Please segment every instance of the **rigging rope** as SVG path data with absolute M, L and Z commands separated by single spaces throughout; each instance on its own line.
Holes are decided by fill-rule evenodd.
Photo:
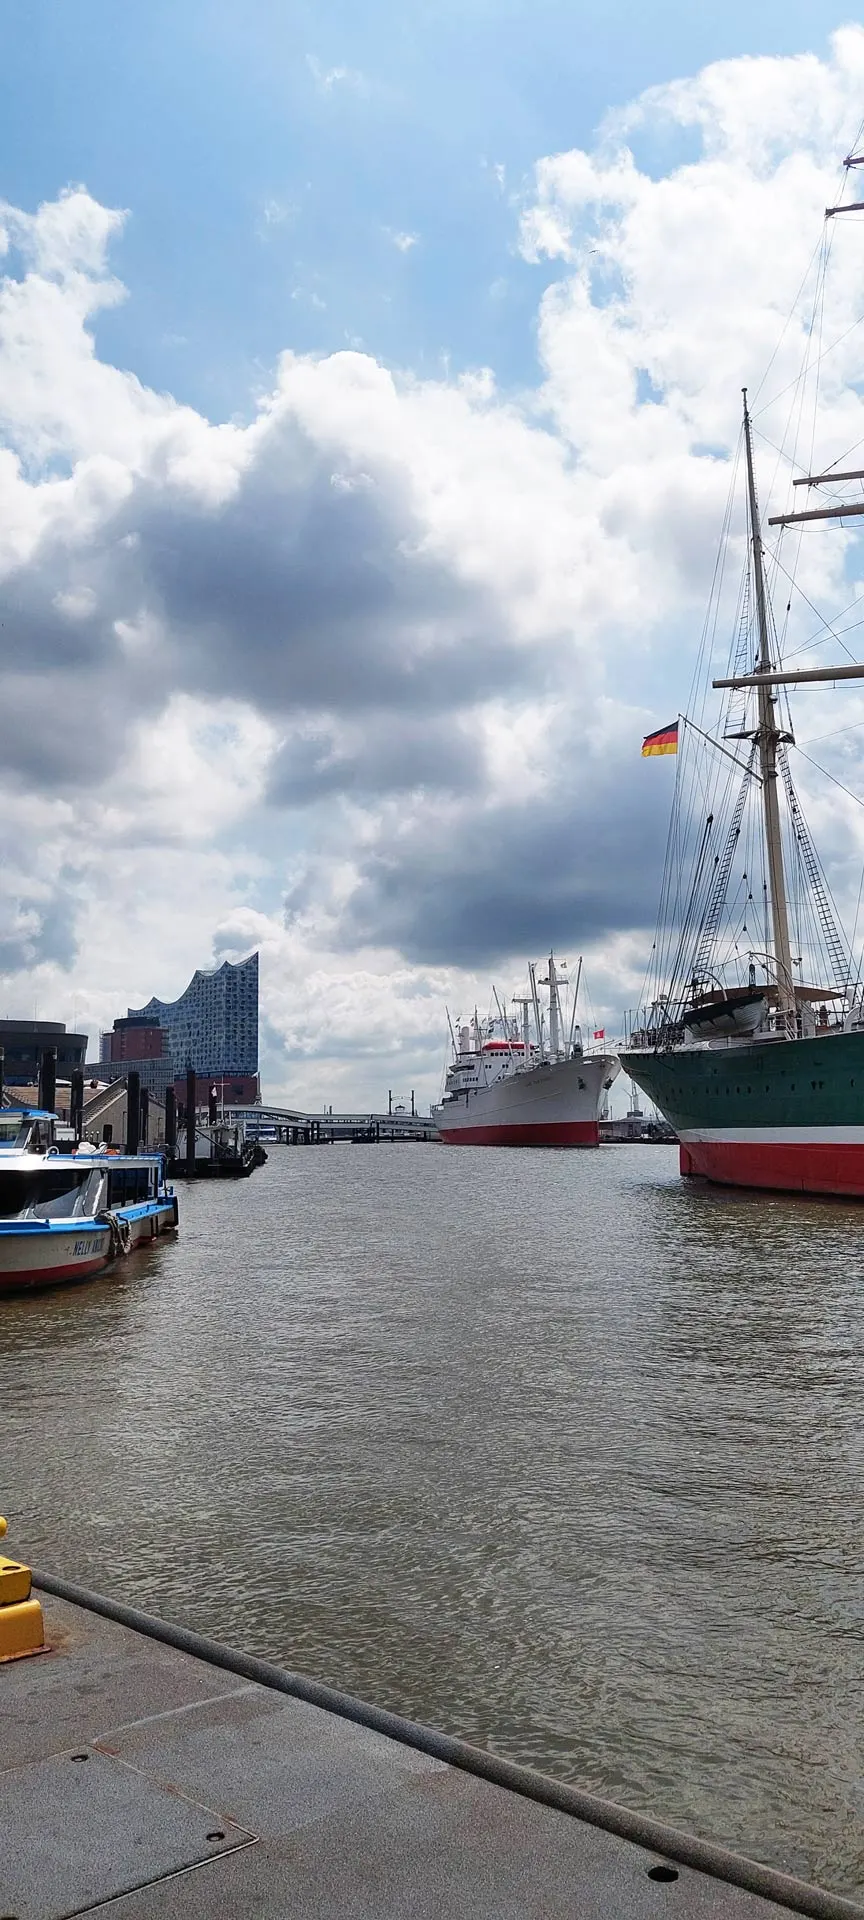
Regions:
M 742 820 L 750 783 L 752 765 L 756 752 L 755 742 L 751 748 L 750 763 L 742 781 L 723 851 L 716 867 L 713 885 L 706 904 L 693 956 L 691 971 L 693 982 L 702 977 L 708 967 L 715 942 L 721 914 L 725 903 L 732 864 L 740 834 Z
M 790 813 L 793 830 L 810 890 L 810 895 L 821 929 L 838 992 L 842 995 L 847 993 L 852 970 L 851 957 L 846 950 L 836 922 L 820 865 L 795 789 L 785 747 L 781 743 L 777 756 Z

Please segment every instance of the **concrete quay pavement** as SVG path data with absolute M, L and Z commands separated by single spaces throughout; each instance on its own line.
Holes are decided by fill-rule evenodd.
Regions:
M 68 1920 L 83 1913 L 135 1920 L 411 1920 L 690 1920 L 776 1920 L 795 1911 L 822 1920 L 861 1920 L 864 1908 L 799 1883 L 423 1728 L 46 1576 L 33 1578 L 44 1604 L 47 1652 L 0 1665 L 0 1917 L 4 1920 Z

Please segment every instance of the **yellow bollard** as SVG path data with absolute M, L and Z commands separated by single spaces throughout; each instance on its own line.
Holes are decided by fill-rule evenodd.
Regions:
M 45 1650 L 43 1619 L 40 1602 L 31 1596 L 31 1573 L 29 1567 L 0 1554 L 0 1663 Z M 0 1540 L 7 1533 L 7 1521 L 0 1515 Z

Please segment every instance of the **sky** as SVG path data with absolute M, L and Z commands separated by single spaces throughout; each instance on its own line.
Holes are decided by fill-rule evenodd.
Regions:
M 789 497 L 788 393 L 807 345 L 813 254 L 864 111 L 864 29 L 819 1 L 604 7 L 556 0 L 291 5 L 152 0 L 146 10 L 91 0 L 9 0 L 0 30 L 0 1013 L 66 1019 L 94 1037 L 128 1006 L 179 994 L 195 969 L 261 948 L 264 1092 L 291 1105 L 371 1108 L 394 1096 L 436 1097 L 446 1055 L 446 1018 L 520 990 L 528 958 L 584 955 L 584 1025 L 615 1033 L 638 998 L 652 941 L 675 762 L 640 760 L 640 737 L 680 709 L 692 673 L 738 439 L 741 385 L 751 385 L 764 503 Z M 864 234 L 853 215 L 836 238 L 811 443 L 827 461 L 864 437 L 856 323 L 864 309 Z M 858 542 L 844 534 L 807 550 L 789 620 L 802 645 L 820 605 L 854 598 Z M 842 903 L 860 879 L 861 811 L 836 788 L 810 815 Z M 858 714 L 849 694 L 805 711 L 812 738 Z M 824 752 L 854 789 L 857 749 L 852 735 Z

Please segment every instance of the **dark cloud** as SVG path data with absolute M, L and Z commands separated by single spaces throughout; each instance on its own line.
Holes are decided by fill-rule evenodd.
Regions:
M 137 535 L 137 544 L 122 551 L 139 591 L 170 629 L 177 679 L 190 689 L 245 698 L 269 713 L 443 712 L 523 681 L 527 663 L 494 596 L 461 580 L 451 568 L 423 552 L 424 529 L 410 501 L 404 472 L 382 459 L 369 470 L 344 472 L 288 419 L 275 420 L 233 498 L 217 510 L 200 508 L 189 495 L 143 486 L 129 501 L 118 524 Z
M 62 881 L 53 888 L 48 900 L 24 894 L 13 903 L 6 900 L 0 901 L 0 975 L 20 972 L 44 962 L 54 962 L 65 968 L 71 967 L 77 957 L 79 945 L 76 933 L 76 920 L 79 904 L 73 892 Z
M 112 771 L 122 752 L 125 729 L 131 713 L 138 711 L 131 690 L 118 675 L 90 676 L 56 670 L 32 675 L 4 675 L 0 700 L 0 758 L 5 783 L 23 791 L 60 793 L 99 786 Z
M 365 797 L 426 789 L 430 791 L 469 794 L 479 787 L 483 766 L 477 744 L 453 716 L 424 720 L 402 713 L 396 718 L 370 715 L 363 726 L 340 731 L 323 729 L 293 738 L 276 757 L 270 772 L 267 797 L 276 805 L 301 806 L 336 793 Z
M 115 623 L 134 620 L 141 610 L 140 594 L 129 591 L 128 551 L 112 526 L 81 536 L 73 547 L 68 537 L 45 536 L 29 563 L 6 576 L 0 588 L 0 669 L 3 678 L 0 705 L 0 758 L 5 773 L 46 792 L 99 786 L 120 759 L 129 722 L 161 710 L 170 692 L 170 681 L 152 646 L 139 649 L 126 647 Z
M 273 798 L 296 806 L 337 791 L 366 794 L 418 786 L 468 790 L 476 781 L 476 759 L 466 737 L 435 720 L 522 685 L 530 670 L 535 688 L 544 671 L 541 655 L 518 646 L 499 600 L 423 550 L 425 530 L 412 504 L 404 470 L 382 457 L 368 471 L 337 466 L 285 415 L 268 424 L 233 496 L 215 508 L 167 479 L 139 479 L 120 505 L 94 524 L 45 535 L 32 559 L 4 582 L 0 604 L 0 657 L 4 671 L 0 748 L 6 766 L 46 791 L 98 784 L 118 765 L 131 722 L 158 715 L 173 691 L 244 700 L 269 717 L 309 720 L 312 733 L 287 748 L 273 773 Z M 354 729 L 333 733 L 328 715 Z
M 636 774 L 598 761 L 590 763 L 576 785 L 565 769 L 551 796 L 525 804 L 514 798 L 479 811 L 465 805 L 445 823 L 432 809 L 388 832 L 362 860 L 360 880 L 345 914 L 342 931 L 345 940 L 393 945 L 411 961 L 477 966 L 514 953 L 535 953 L 549 947 L 586 946 L 612 932 L 650 928 L 656 916 L 668 811 L 668 790 L 645 780 L 642 762 Z

